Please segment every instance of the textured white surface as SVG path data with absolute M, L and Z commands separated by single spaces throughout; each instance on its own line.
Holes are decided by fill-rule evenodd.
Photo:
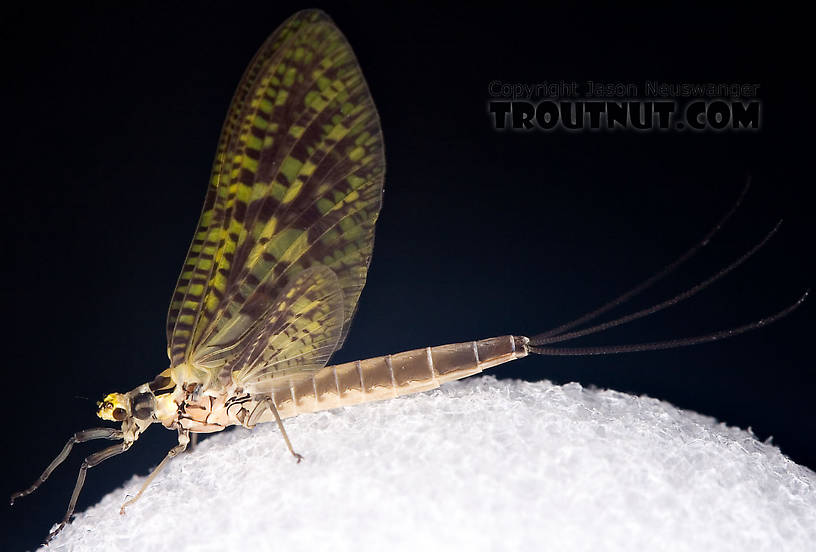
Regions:
M 501 381 L 488 377 L 448 385 L 428 393 L 286 420 L 288 432 L 306 460 L 298 466 L 290 456 L 274 424 L 217 435 L 205 440 L 194 452 L 175 459 L 124 517 L 117 513 L 126 493 L 133 494 L 144 478 L 136 477 L 78 516 L 52 544 L 50 550 L 114 551 L 335 550 L 547 550 L 551 551 L 642 550 L 813 551 L 816 540 L 816 473 L 787 460 L 776 447 L 759 442 L 749 433 L 650 398 L 566 385 Z

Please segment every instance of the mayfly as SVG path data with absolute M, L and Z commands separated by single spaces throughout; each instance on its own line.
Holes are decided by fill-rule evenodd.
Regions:
M 34 492 L 68 456 L 74 444 L 102 438 L 119 442 L 84 459 L 64 518 L 48 537 L 49 541 L 69 522 L 89 468 L 128 450 L 154 422 L 178 432 L 178 441 L 123 509 L 138 499 L 168 461 L 186 449 L 193 435 L 220 431 L 233 424 L 252 429 L 256 424 L 275 421 L 290 452 L 299 460 L 281 420 L 295 415 L 423 391 L 527 355 L 598 354 L 662 349 L 711 341 L 757 328 L 783 317 L 801 304 L 807 294 L 776 314 L 739 327 L 705 335 L 660 342 L 597 348 L 558 348 L 552 344 L 600 331 L 650 314 L 688 298 L 743 263 L 773 235 L 775 227 L 756 246 L 710 278 L 671 299 L 610 322 L 575 331 L 570 330 L 605 313 L 668 274 L 707 243 L 738 206 L 743 195 L 707 236 L 673 263 L 617 299 L 572 322 L 533 337 L 511 335 L 421 349 L 327 367 L 328 358 L 344 343 L 367 275 L 382 198 L 385 164 L 379 117 L 357 61 L 347 41 L 324 12 L 309 10 L 294 14 L 271 35 L 251 61 L 232 99 L 217 147 L 212 174 L 201 216 L 170 303 L 166 326 L 169 367 L 152 380 L 126 393 L 109 393 L 99 404 L 98 417 L 121 424 L 121 428 L 91 428 L 75 434 L 32 486 L 11 496 L 11 501 Z

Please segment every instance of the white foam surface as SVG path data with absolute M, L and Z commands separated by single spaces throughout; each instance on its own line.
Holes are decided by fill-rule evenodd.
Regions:
M 239 429 L 210 437 L 192 453 L 174 459 L 124 517 L 117 512 L 126 494 L 134 494 L 145 477 L 137 476 L 77 517 L 50 545 L 49 550 L 116 551 L 333 550 L 386 550 L 709 551 L 813 551 L 816 540 L 816 473 L 789 460 L 774 445 L 758 442 L 752 434 L 657 400 L 571 384 L 529 383 L 484 377 L 451 384 L 432 392 L 289 419 L 284 422 L 296 448 L 306 460 L 296 465 L 273 423 L 249 430 Z

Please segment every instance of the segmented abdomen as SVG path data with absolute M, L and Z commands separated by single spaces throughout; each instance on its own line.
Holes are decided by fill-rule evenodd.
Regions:
M 310 378 L 290 388 L 276 392 L 274 399 L 281 417 L 290 417 L 298 414 L 323 410 L 366 402 L 381 400 L 432 389 L 445 382 L 463 378 L 480 372 L 486 369 L 527 355 L 527 338 L 515 336 L 502 336 L 482 340 L 418 349 L 395 354 L 326 367 L 316 373 Z

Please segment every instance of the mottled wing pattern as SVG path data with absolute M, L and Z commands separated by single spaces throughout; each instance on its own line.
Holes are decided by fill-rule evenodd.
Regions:
M 206 345 L 196 351 L 192 361 L 196 366 L 218 372 L 228 380 L 230 376 L 241 383 L 245 390 L 254 393 L 271 392 L 297 382 L 303 375 L 322 368 L 336 348 L 341 334 L 343 319 L 343 293 L 334 271 L 324 266 L 316 265 L 303 271 L 284 289 L 263 315 L 254 319 L 240 315 L 234 319 L 236 323 L 225 327 L 210 339 Z
M 333 272 L 342 295 L 342 318 L 335 348 L 343 342 L 365 280 L 373 246 L 374 225 L 380 209 L 384 171 L 384 153 L 378 115 L 351 47 L 325 13 L 310 10 L 295 14 L 270 36 L 248 67 L 232 101 L 218 146 L 213 171 L 201 218 L 171 301 L 167 322 L 168 350 L 172 369 L 184 370 L 184 378 L 207 383 L 216 368 L 209 363 L 195 364 L 196 357 L 213 353 L 210 346 L 229 334 L 235 353 L 258 335 L 257 326 L 246 321 L 268 320 L 273 302 L 287 308 L 281 292 L 294 289 L 299 274 L 311 267 L 326 275 L 321 266 Z M 301 349 L 276 349 L 310 367 L 310 357 L 323 358 L 325 353 L 300 340 Z M 309 325 L 312 342 L 324 344 L 318 333 L 333 331 L 331 323 L 324 328 Z M 266 359 L 270 366 L 280 365 L 281 359 Z

